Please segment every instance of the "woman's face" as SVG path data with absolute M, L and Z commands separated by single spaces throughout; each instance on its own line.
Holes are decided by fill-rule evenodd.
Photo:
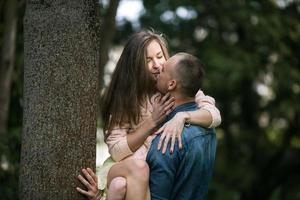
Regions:
M 150 72 L 153 76 L 156 81 L 157 76 L 158 76 L 163 65 L 166 61 L 163 51 L 160 45 L 156 40 L 152 40 L 147 47 L 146 52 L 147 65 Z

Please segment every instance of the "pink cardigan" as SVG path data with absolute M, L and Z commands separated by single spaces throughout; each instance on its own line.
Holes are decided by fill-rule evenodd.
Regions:
M 116 127 L 113 129 L 108 137 L 106 142 L 108 146 L 109 152 L 112 158 L 116 161 L 120 161 L 124 159 L 141 159 L 145 160 L 154 135 L 150 135 L 141 147 L 136 151 L 132 152 L 128 145 L 127 140 L 127 134 L 131 131 L 138 127 L 140 124 L 136 125 L 138 126 L 132 127 Z M 210 128 L 217 127 L 221 122 L 221 118 L 219 110 L 216 107 L 214 98 L 205 95 L 200 89 L 195 96 L 195 100 L 199 107 L 206 110 L 210 112 L 212 116 L 212 122 Z M 149 100 L 147 106 L 142 108 L 142 113 L 141 122 L 146 118 L 150 116 L 152 111 L 152 106 Z

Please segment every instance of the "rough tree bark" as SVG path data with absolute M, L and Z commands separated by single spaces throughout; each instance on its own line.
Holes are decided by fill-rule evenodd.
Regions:
M 24 20 L 24 112 L 21 157 L 20 182 L 20 199 L 24 200 L 31 199 L 73 199 L 84 199 L 74 188 L 80 185 L 77 176 L 82 168 L 88 166 L 95 169 L 96 151 L 96 103 L 99 83 L 98 66 L 98 54 L 96 28 L 96 0 L 72 0 L 68 1 L 60 0 L 28 0 L 27 2 Z
M 10 96 L 11 85 L 12 79 L 12 75 L 15 63 L 15 53 L 16 43 L 17 15 L 16 11 L 17 7 L 17 3 L 16 0 L 8 0 L 4 2 L 5 9 L 4 7 L 4 24 L 3 43 L 1 47 L 0 64 L 0 123 L 0 140 L 4 140 L 6 136 L 5 135 L 7 131 L 7 122 L 9 110 Z

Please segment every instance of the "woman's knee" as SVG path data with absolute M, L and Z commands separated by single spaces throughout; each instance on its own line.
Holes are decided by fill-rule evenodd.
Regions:
M 147 163 L 146 162 L 146 161 L 135 159 L 133 161 L 132 159 L 132 164 L 130 166 L 130 171 L 132 175 L 137 177 L 138 178 L 146 178 L 148 181 L 149 173 L 149 167 Z
M 126 192 L 126 188 L 127 184 L 126 179 L 122 177 L 117 177 L 113 179 L 112 180 L 109 186 L 109 190 L 111 190 L 118 193 L 124 193 Z

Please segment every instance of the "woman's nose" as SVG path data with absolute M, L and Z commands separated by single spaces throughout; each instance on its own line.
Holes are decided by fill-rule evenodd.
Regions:
M 153 68 L 159 70 L 161 69 L 161 65 L 157 59 L 155 59 L 154 62 Z

